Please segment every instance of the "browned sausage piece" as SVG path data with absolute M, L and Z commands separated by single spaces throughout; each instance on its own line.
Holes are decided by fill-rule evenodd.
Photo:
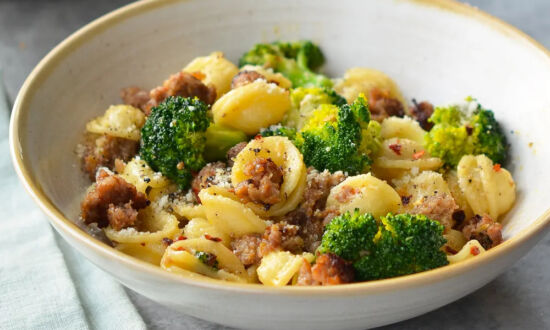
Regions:
M 332 174 L 327 171 L 320 172 L 309 166 L 307 172 L 307 185 L 304 194 L 304 200 L 297 209 L 284 216 L 282 220 L 286 221 L 293 224 L 299 225 L 300 229 L 299 234 L 304 241 L 304 247 L 306 251 L 314 253 L 320 242 L 324 229 L 324 225 L 338 214 L 332 210 L 325 210 L 326 202 L 331 189 L 343 181 L 347 177 L 340 171 L 336 172 Z
M 233 78 L 231 84 L 231 88 L 234 89 L 248 84 L 253 82 L 258 79 L 265 79 L 265 77 L 261 74 L 257 72 L 253 71 L 249 71 L 245 70 L 240 72 L 236 75 Z
M 383 121 L 386 118 L 392 116 L 403 117 L 405 113 L 402 103 L 398 100 L 389 96 L 389 91 L 388 91 L 375 88 L 369 92 L 369 109 L 371 113 L 371 118 L 379 122 Z
M 496 222 L 487 215 L 480 216 L 478 215 L 473 216 L 464 227 L 462 231 L 467 240 L 475 239 L 478 240 L 481 245 L 486 249 L 489 249 L 496 246 L 502 242 L 502 226 L 500 223 Z
M 421 203 L 416 204 L 410 212 L 412 214 L 422 214 L 433 220 L 439 221 L 445 228 L 445 232 L 453 228 L 455 221 L 452 214 L 459 208 L 452 196 L 448 194 L 438 194 L 431 196 L 427 196 L 422 199 Z
M 233 252 L 246 267 L 258 263 L 261 259 L 261 258 L 258 252 L 258 248 L 261 242 L 261 236 L 257 234 L 250 234 L 234 239 L 231 243 L 231 247 Z
M 265 256 L 271 252 L 281 250 L 289 251 L 295 254 L 302 253 L 303 243 L 302 237 L 298 236 L 299 227 L 295 225 L 291 225 L 281 222 L 282 223 L 277 223 L 267 227 L 262 237 L 262 240 L 259 246 L 258 250 L 260 257 Z
M 214 87 L 204 85 L 201 80 L 200 80 L 190 73 L 184 72 L 178 72 L 178 73 L 171 75 L 168 79 L 164 81 L 163 85 L 156 88 L 150 91 L 150 100 L 145 107 L 146 114 L 150 113 L 151 108 L 158 105 L 167 98 L 171 96 L 193 97 L 197 97 L 202 101 L 210 105 L 214 103 L 216 99 L 216 91 Z
M 424 101 L 417 103 L 415 99 L 413 99 L 413 106 L 410 108 L 412 116 L 417 120 L 422 128 L 428 131 L 433 127 L 433 123 L 427 121 L 429 117 L 433 114 L 434 108 L 430 102 Z
M 124 103 L 125 104 L 144 110 L 146 109 L 146 106 L 150 99 L 149 91 L 143 89 L 138 87 L 133 86 L 131 87 L 123 88 L 120 93 L 120 96 Z
M 238 184 L 235 188 L 235 192 L 238 197 L 245 202 L 251 202 L 264 204 L 267 209 L 281 200 L 280 193 L 280 188 L 283 181 L 283 170 L 278 166 L 269 158 L 258 157 L 245 166 L 243 173 L 251 178 Z
M 234 146 L 229 149 L 226 155 L 227 161 L 228 166 L 231 167 L 233 166 L 236 156 L 245 148 L 248 143 L 249 142 L 240 142 Z
M 312 271 L 310 263 L 306 260 L 304 259 L 303 263 L 299 271 L 297 279 L 296 285 L 301 286 L 309 286 L 318 285 L 321 284 L 313 279 Z
M 354 276 L 354 270 L 351 264 L 343 259 L 333 254 L 329 253 L 327 254 L 322 254 L 317 257 L 315 265 L 312 268 L 312 277 L 314 281 L 321 283 L 321 285 L 332 285 L 349 283 L 353 282 Z
M 91 181 L 95 181 L 96 171 L 101 167 L 106 167 L 112 170 L 115 170 L 115 161 L 118 159 L 126 162 L 132 159 L 137 154 L 139 147 L 139 142 L 127 139 L 106 135 L 88 134 L 84 143 L 82 153 L 80 154 L 82 167 L 83 171 L 87 173 Z
M 210 163 L 204 166 L 193 180 L 192 183 L 192 189 L 195 194 L 197 194 L 203 189 L 207 188 L 213 184 L 217 173 L 217 169 L 226 169 L 225 163 L 221 162 L 213 162 L 215 163 Z
M 134 225 L 137 218 L 137 210 L 146 207 L 149 203 L 144 193 L 138 192 L 134 186 L 118 176 L 107 173 L 107 171 L 101 170 L 98 174 L 95 188 L 87 194 L 81 204 L 81 214 L 82 218 L 86 224 L 97 223 L 99 227 L 105 227 L 110 224 L 113 229 L 117 230 Z

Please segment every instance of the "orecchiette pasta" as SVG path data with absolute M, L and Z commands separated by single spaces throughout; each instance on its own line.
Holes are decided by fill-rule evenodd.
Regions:
M 159 265 L 160 262 L 166 248 L 166 246 L 161 242 L 159 243 L 120 243 L 114 248 L 122 252 L 135 257 L 142 260 L 155 265 Z
M 442 175 L 439 173 L 431 171 L 425 171 L 414 177 L 407 176 L 395 181 L 396 189 L 400 196 L 408 196 L 409 202 L 401 207 L 400 212 L 406 213 L 411 211 L 414 206 L 425 198 L 431 196 L 448 194 L 446 195 L 451 195 L 450 190 Z
M 239 69 L 235 65 L 225 58 L 223 52 L 213 52 L 208 56 L 196 58 L 182 70 L 189 73 L 194 73 L 198 72 L 204 76 L 204 77 L 199 76 L 204 84 L 207 85 L 212 84 L 216 89 L 217 98 L 219 98 L 230 90 L 232 78 L 238 73 Z
M 230 237 L 224 232 L 219 229 L 214 225 L 207 220 L 203 218 L 193 218 L 185 225 L 183 233 L 185 237 L 189 239 L 202 237 L 207 234 L 213 237 L 217 237 L 221 239 L 224 245 L 229 246 L 230 241 Z
M 424 142 L 424 135 L 426 132 L 422 129 L 417 121 L 409 117 L 400 118 L 391 116 L 385 119 L 381 124 L 381 136 L 383 139 L 398 138 L 406 139 L 414 141 L 422 145 Z
M 222 188 L 216 186 L 201 190 L 199 196 L 204 207 L 207 219 L 211 223 L 218 229 L 230 236 L 237 237 L 248 234 L 257 233 L 263 233 L 266 227 L 266 223 L 249 208 L 240 202 L 234 194 Z
M 269 83 L 261 79 L 246 85 L 236 88 L 221 97 L 212 107 L 213 118 L 215 123 L 240 130 L 248 134 L 255 134 L 259 132 L 261 128 L 268 127 L 281 121 L 286 113 L 290 108 L 290 99 L 288 90 L 278 86 L 274 83 Z
M 248 71 L 252 71 L 256 72 L 260 74 L 264 77 L 266 81 L 271 82 L 275 82 L 279 86 L 283 88 L 287 89 L 291 88 L 292 84 L 290 80 L 289 80 L 280 73 L 276 73 L 270 68 L 265 68 L 261 66 L 245 65 L 240 70 L 240 72 Z
M 375 175 L 382 178 L 387 179 L 397 178 L 407 173 L 413 173 L 428 170 L 435 170 L 441 167 L 443 163 L 440 158 L 431 157 L 421 144 L 413 140 L 397 138 L 391 138 L 383 141 L 378 157 L 374 161 L 372 170 Z
M 461 248 L 459 252 L 454 255 L 447 255 L 447 259 L 451 264 L 455 263 L 472 258 L 482 253 L 486 252 L 486 251 L 477 240 L 470 240 Z
M 287 251 L 277 251 L 271 253 L 264 257 L 263 257 L 260 265 L 257 269 L 258 278 L 263 285 L 276 286 L 283 286 L 287 285 L 297 272 L 298 272 L 304 261 L 308 262 L 312 262 L 314 258 L 314 255 L 310 253 L 305 253 L 301 255 L 295 255 Z
M 455 170 L 451 170 L 445 173 L 444 178 L 448 185 L 450 191 L 455 201 L 461 210 L 463 210 L 465 214 L 465 219 L 473 218 L 474 214 L 465 196 L 460 187 L 458 182 L 458 178 L 457 174 Z
M 327 200 L 327 207 L 332 208 L 337 208 L 341 212 L 352 211 L 355 209 L 359 209 L 361 213 L 370 213 L 377 217 L 383 216 L 390 212 L 395 212 L 401 204 L 401 198 L 392 187 L 384 181 L 376 178 L 369 173 L 350 177 L 331 189 L 330 193 Z
M 250 178 L 245 173 L 246 166 L 258 157 L 269 158 L 278 166 L 283 170 L 283 182 L 280 189 L 280 197 L 281 201 L 273 205 L 267 210 L 264 205 L 257 204 L 250 202 L 246 204 L 249 207 L 257 214 L 263 217 L 276 216 L 282 215 L 292 210 L 300 203 L 306 184 L 306 169 L 302 155 L 292 142 L 285 137 L 274 136 L 258 139 L 254 139 L 248 143 L 246 147 L 237 155 L 232 170 L 232 182 L 234 186 Z
M 368 96 L 372 90 L 376 89 L 388 92 L 390 97 L 399 100 L 402 104 L 404 109 L 407 109 L 407 104 L 400 91 L 396 83 L 388 76 L 384 73 L 375 69 L 357 67 L 351 68 L 346 71 L 343 79 L 335 84 L 334 88 L 336 92 L 345 97 L 349 104 L 352 102 L 362 93 Z
M 181 240 L 170 245 L 166 250 L 161 261 L 161 267 L 169 270 L 177 268 L 195 272 L 204 275 L 215 278 L 233 281 L 246 282 L 248 279 L 248 274 L 239 259 L 225 246 L 221 242 L 217 242 L 204 238 L 197 238 L 193 239 Z M 200 252 L 207 253 L 215 256 L 217 263 L 217 267 L 210 267 L 199 260 L 195 255 Z
M 160 195 L 157 190 L 161 190 L 171 185 L 170 181 L 160 173 L 153 171 L 145 161 L 138 157 L 135 157 L 125 165 L 123 172 L 119 175 L 128 182 L 134 185 L 138 191 L 147 194 L 150 200 L 154 196 Z
M 515 200 L 515 183 L 511 175 L 506 169 L 495 166 L 491 160 L 485 155 L 472 156 L 468 155 L 461 158 L 457 168 L 458 183 L 470 206 L 475 214 L 483 215 L 486 214 L 495 220 L 511 208 Z
M 444 247 L 444 252 L 448 253 L 454 251 L 460 251 L 467 242 L 467 240 L 464 236 L 462 232 L 454 229 L 450 229 L 444 236 L 447 240 L 447 242 Z M 447 247 L 451 249 L 450 250 L 445 248 Z
M 139 211 L 138 218 L 138 225 L 136 228 L 132 227 L 125 228 L 117 231 L 109 226 L 104 229 L 106 235 L 110 240 L 118 243 L 157 244 L 161 242 L 163 238 L 167 238 L 174 237 L 180 230 L 178 227 L 178 221 L 175 216 L 161 210 L 154 210 L 151 206 Z
M 140 140 L 140 131 L 145 122 L 145 116 L 142 111 L 134 107 L 127 105 L 113 105 L 108 108 L 103 116 L 98 117 L 87 123 L 86 127 L 87 131 L 98 134 L 106 134 L 117 137 L 138 141 Z

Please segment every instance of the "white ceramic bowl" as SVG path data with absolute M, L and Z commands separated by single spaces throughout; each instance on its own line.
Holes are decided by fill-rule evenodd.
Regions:
M 128 287 L 158 302 L 190 315 L 230 326 L 250 328 L 308 328 L 323 329 L 372 327 L 406 319 L 434 309 L 462 297 L 490 281 L 533 247 L 548 232 L 550 219 L 547 169 L 550 161 L 550 59 L 546 50 L 521 32 L 473 8 L 450 1 L 325 0 L 307 1 L 252 1 L 197 0 L 193 1 L 146 1 L 132 4 L 96 20 L 69 37 L 45 57 L 27 79 L 16 100 L 11 123 L 11 151 L 17 171 L 26 188 L 49 217 L 52 224 L 67 241 L 87 258 Z M 504 243 L 474 259 L 424 273 L 387 280 L 330 287 L 275 288 L 192 279 L 177 276 L 123 254 L 91 238 L 71 222 L 78 217 L 78 205 L 86 186 L 73 150 L 87 120 L 102 113 L 110 104 L 119 103 L 118 93 L 121 87 L 137 84 L 147 88 L 155 86 L 171 73 L 180 69 L 194 57 L 222 49 L 232 61 L 256 42 L 308 38 L 320 43 L 327 56 L 326 72 L 337 77 L 351 66 L 367 66 L 383 70 L 396 80 L 408 98 L 427 99 L 435 103 L 458 100 L 468 95 L 476 96 L 484 105 L 495 110 L 505 129 L 512 145 L 512 170 L 518 186 L 517 204 L 505 219 Z

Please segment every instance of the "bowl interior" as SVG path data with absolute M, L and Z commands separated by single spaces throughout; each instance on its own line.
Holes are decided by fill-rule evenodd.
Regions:
M 30 176 L 62 214 L 71 220 L 78 217 L 80 200 L 88 183 L 80 171 L 75 149 L 87 121 L 103 113 L 109 105 L 120 103 L 119 88 L 134 85 L 151 88 L 159 84 L 170 74 L 184 67 L 193 58 L 221 49 L 233 62 L 254 43 L 283 39 L 289 40 L 307 38 L 319 42 L 327 57 L 325 72 L 334 77 L 341 76 L 348 67 L 359 66 L 371 67 L 384 71 L 396 81 L 408 99 L 428 100 L 436 104 L 459 100 L 469 95 L 476 97 L 483 105 L 494 110 L 509 138 L 512 162 L 509 166 L 517 183 L 518 195 L 516 206 L 505 218 L 504 238 L 509 238 L 528 226 L 547 209 L 550 197 L 545 170 L 550 159 L 549 132 L 546 127 L 550 120 L 550 62 L 547 53 L 497 24 L 479 20 L 473 16 L 446 9 L 445 2 L 392 1 L 378 0 L 361 1 L 341 0 L 337 2 L 326 0 L 293 2 L 269 1 L 260 3 L 250 0 L 237 3 L 217 0 L 175 2 L 161 1 L 135 7 L 121 15 L 115 14 L 94 24 L 94 28 L 78 33 L 77 39 L 65 43 L 48 57 L 28 84 L 26 92 L 19 96 L 16 106 L 22 110 L 18 127 L 20 153 Z

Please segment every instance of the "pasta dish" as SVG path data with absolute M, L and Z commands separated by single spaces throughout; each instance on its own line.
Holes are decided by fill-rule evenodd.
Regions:
M 218 52 L 196 58 L 155 88 L 126 87 L 121 91 L 122 104 L 110 106 L 101 116 L 88 121 L 83 140 L 77 147 L 83 171 L 92 182 L 82 201 L 80 221 L 103 236 L 113 248 L 177 274 L 275 286 L 298 285 L 332 285 L 389 278 L 425 271 L 474 257 L 502 243 L 501 218 L 515 203 L 515 182 L 506 168 L 509 146 L 494 114 L 471 96 L 455 103 L 435 106 L 426 101 L 406 100 L 395 82 L 381 71 L 360 66 L 348 69 L 342 78 L 331 79 L 318 71 L 325 60 L 320 47 L 309 41 L 280 42 L 257 44 L 242 55 L 237 66 Z

